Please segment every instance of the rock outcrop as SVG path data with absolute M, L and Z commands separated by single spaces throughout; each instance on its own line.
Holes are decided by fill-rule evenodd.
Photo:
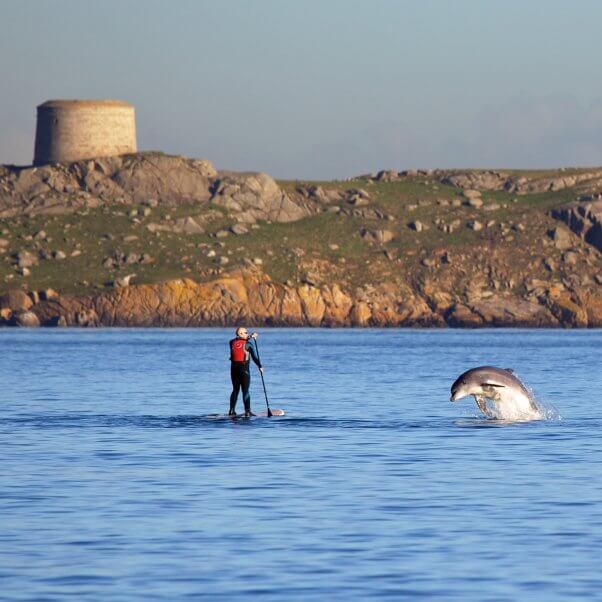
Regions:
M 174 206 L 184 203 L 194 203 L 203 206 L 211 203 L 229 209 L 240 222 L 252 222 L 258 219 L 287 222 L 300 219 L 308 214 L 308 210 L 288 197 L 270 176 L 262 173 L 241 174 L 228 172 L 218 173 L 209 161 L 154 153 L 139 153 L 117 157 L 109 157 L 79 162 L 22 168 L 0 165 L 0 218 L 23 215 L 62 214 L 112 203 L 128 205 L 145 204 Z
M 52 324 L 61 316 L 69 326 L 81 325 L 84 320 L 87 325 L 128 326 L 176 326 L 231 325 L 244 321 L 273 325 L 344 325 L 350 323 L 352 300 L 335 285 L 318 288 L 305 284 L 295 287 L 274 283 L 258 269 L 252 268 L 230 274 L 207 283 L 197 283 L 189 279 L 181 279 L 154 285 L 134 285 L 93 296 L 63 296 L 36 304 L 32 309 L 43 324 Z
M 599 185 L 602 181 L 602 170 L 598 170 L 589 172 L 569 173 L 565 175 L 552 177 L 546 176 L 539 176 L 527 177 L 523 175 L 517 176 L 502 172 L 472 170 L 474 171 L 447 174 L 441 178 L 442 183 L 447 184 L 463 189 L 468 189 L 490 191 L 505 191 L 516 195 L 535 194 L 550 191 L 558 191 L 573 187 L 584 182 L 590 182 Z
M 493 191 L 504 191 L 515 195 L 536 194 L 551 191 L 560 191 L 584 184 L 594 189 L 602 189 L 602 169 L 591 170 L 567 169 L 559 170 L 561 175 L 549 175 L 549 172 L 532 172 L 528 176 L 524 174 L 493 170 L 473 170 L 461 171 L 434 169 L 410 170 L 398 171 L 389 169 L 380 171 L 375 174 L 364 174 L 354 179 L 364 179 L 381 182 L 395 182 L 402 181 L 408 178 L 435 178 L 442 183 L 464 190 Z
M 282 191 L 271 177 L 263 173 L 255 174 L 230 174 L 218 179 L 213 186 L 212 203 L 232 211 L 240 222 L 253 223 L 259 219 L 283 222 L 295 221 L 304 217 L 309 214 L 302 207 L 296 204 Z
M 534 300 L 520 299 L 500 295 L 496 295 L 489 298 L 466 304 L 459 303 L 454 305 L 445 316 L 446 322 L 452 326 L 474 327 L 491 326 L 526 326 L 539 327 L 560 325 L 560 321 L 543 305 Z
M 578 202 L 573 203 L 566 207 L 556 209 L 551 212 L 553 217 L 562 221 L 576 234 L 582 237 L 585 241 L 594 246 L 597 250 L 602 252 L 602 198 L 599 197 L 594 199 L 588 198 Z

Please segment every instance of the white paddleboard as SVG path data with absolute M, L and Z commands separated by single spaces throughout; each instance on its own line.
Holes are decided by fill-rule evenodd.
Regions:
M 241 419 L 264 418 L 268 417 L 267 411 L 256 413 L 256 415 L 251 417 L 245 417 L 244 413 L 240 414 L 233 415 L 223 414 L 212 414 L 208 416 L 208 418 L 215 419 Z M 272 417 L 281 417 L 285 415 L 285 411 L 282 409 L 275 408 L 271 409 Z

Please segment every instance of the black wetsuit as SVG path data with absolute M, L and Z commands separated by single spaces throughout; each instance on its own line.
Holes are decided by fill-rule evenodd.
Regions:
M 233 389 L 230 398 L 230 406 L 229 413 L 234 415 L 239 392 L 242 388 L 244 408 L 246 413 L 251 413 L 251 400 L 249 390 L 251 377 L 250 372 L 250 357 L 258 367 L 261 368 L 261 364 L 253 343 L 246 341 L 245 350 L 247 359 L 244 361 L 233 361 L 231 358 L 231 377 Z M 231 347 L 234 340 L 229 343 Z

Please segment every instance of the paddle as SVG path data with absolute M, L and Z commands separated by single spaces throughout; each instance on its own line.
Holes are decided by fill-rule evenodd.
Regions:
M 273 416 L 272 412 L 270 408 L 265 382 L 262 370 L 260 368 L 260 372 L 264 393 L 266 402 L 267 410 L 267 416 L 271 417 Z M 258 346 L 256 337 L 256 333 L 253 333 L 252 338 L 254 340 L 257 356 L 261 364 Z

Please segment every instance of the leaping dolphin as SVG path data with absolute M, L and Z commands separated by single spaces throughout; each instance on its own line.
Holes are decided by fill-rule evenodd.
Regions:
M 532 419 L 540 417 L 541 413 L 531 394 L 520 380 L 513 373 L 512 369 L 503 369 L 490 366 L 481 366 L 467 371 L 460 375 L 452 385 L 450 401 L 454 401 L 473 394 L 478 407 L 489 418 Z M 486 400 L 492 400 L 498 412 L 492 411 L 487 405 Z

